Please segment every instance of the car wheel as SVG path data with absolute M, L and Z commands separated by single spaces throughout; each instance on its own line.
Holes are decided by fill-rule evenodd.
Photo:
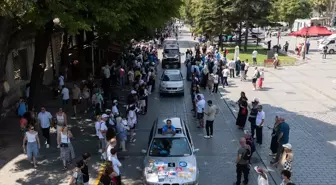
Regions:
M 329 54 L 334 54 L 336 52 L 332 49 L 330 49 L 329 52 Z

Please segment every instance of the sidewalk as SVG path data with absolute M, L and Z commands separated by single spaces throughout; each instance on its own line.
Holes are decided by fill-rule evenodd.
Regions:
M 323 65 L 317 61 L 298 66 L 286 67 L 276 70 L 269 68 L 265 68 L 265 83 L 263 90 L 253 91 L 251 81 L 242 82 L 237 78 L 229 80 L 230 87 L 223 89 L 222 97 L 236 116 L 238 112 L 235 102 L 239 99 L 241 90 L 245 92 L 251 102 L 255 97 L 259 99 L 266 114 L 265 124 L 273 128 L 274 120 L 274 116 L 279 115 L 285 117 L 286 121 L 290 126 L 290 142 L 293 146 L 294 155 L 293 170 L 293 181 L 298 185 L 335 184 L 336 167 L 333 165 L 336 161 L 334 154 L 336 153 L 335 142 L 336 138 L 334 134 L 336 130 L 335 120 L 336 116 L 335 109 L 336 99 L 330 95 L 334 93 L 333 86 L 333 82 L 328 77 L 336 78 L 334 71 L 336 69 L 336 65 L 327 63 Z M 268 155 L 272 131 L 265 126 L 263 130 L 263 146 L 257 147 L 257 151 L 263 162 L 270 171 L 273 179 L 279 183 L 281 180 L 280 175 L 280 171 L 269 164 L 271 157 Z M 251 67 L 248 76 L 252 76 L 253 70 Z M 246 126 L 249 129 L 250 124 L 247 120 Z
M 0 124 L 1 128 L 0 133 L 0 179 L 7 184 L 37 184 L 60 185 L 66 185 L 70 179 L 71 172 L 70 168 L 67 172 L 62 171 L 62 163 L 59 159 L 59 149 L 56 148 L 56 133 L 51 133 L 51 145 L 49 149 L 46 149 L 42 143 L 41 145 L 38 169 L 32 168 L 31 164 L 26 159 L 26 155 L 22 154 L 22 137 L 19 128 L 19 118 L 14 115 L 10 114 L 4 118 Z M 95 136 L 94 122 L 86 119 L 92 119 L 91 115 L 80 112 L 76 119 L 69 119 L 73 113 L 70 105 L 67 107 L 68 123 L 75 138 L 71 141 L 74 147 L 76 157 L 73 163 L 81 159 L 81 154 L 88 151 L 92 156 L 90 162 L 91 166 L 89 167 L 91 178 L 90 183 L 94 184 L 99 172 L 100 162 L 100 158 L 98 154 L 97 143 Z M 46 109 L 53 115 L 55 114 L 58 109 L 62 104 L 60 99 L 54 100 L 51 92 L 44 92 L 43 95 Z M 118 97 L 123 100 L 127 94 L 125 91 L 116 90 L 115 92 Z M 79 105 L 79 110 L 83 110 L 82 105 Z M 39 134 L 42 142 L 43 140 L 41 134 Z M 70 85 L 73 83 L 66 83 Z

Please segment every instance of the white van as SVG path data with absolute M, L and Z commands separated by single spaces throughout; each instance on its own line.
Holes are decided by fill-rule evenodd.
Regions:
M 327 46 L 328 48 L 327 53 L 331 54 L 335 54 L 336 52 L 336 38 L 330 38 L 332 39 L 327 39 L 323 41 L 321 41 L 323 42 L 319 44 L 319 50 L 323 51 L 323 47 Z
M 318 46 L 324 41 L 331 40 L 336 38 L 336 34 L 332 34 L 332 35 L 324 37 L 324 38 L 317 40 L 317 44 Z

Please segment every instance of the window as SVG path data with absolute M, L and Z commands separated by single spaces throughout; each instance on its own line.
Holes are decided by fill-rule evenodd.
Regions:
M 192 154 L 190 146 L 186 138 L 182 137 L 184 138 L 154 138 L 154 139 L 150 147 L 149 154 L 149 156 L 158 156 L 158 157 L 162 156 L 176 157 L 189 156 Z
M 192 145 L 191 139 L 189 131 L 187 127 L 185 127 L 188 140 L 189 140 L 190 145 Z
M 162 77 L 162 81 L 181 81 L 182 79 L 181 75 L 179 74 L 164 74 Z
M 175 55 L 173 56 L 178 55 L 180 54 L 178 53 L 180 53 L 178 49 L 165 49 L 164 52 L 166 55 Z
M 330 40 L 329 44 L 334 44 L 335 42 L 335 40 Z

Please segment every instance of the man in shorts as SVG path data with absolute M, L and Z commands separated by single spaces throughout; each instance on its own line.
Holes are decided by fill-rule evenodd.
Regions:
M 196 115 L 200 125 L 199 124 L 198 128 L 204 128 L 204 115 L 205 103 L 206 103 L 204 99 L 200 96 L 202 95 L 197 95 L 196 109 L 197 113 Z

